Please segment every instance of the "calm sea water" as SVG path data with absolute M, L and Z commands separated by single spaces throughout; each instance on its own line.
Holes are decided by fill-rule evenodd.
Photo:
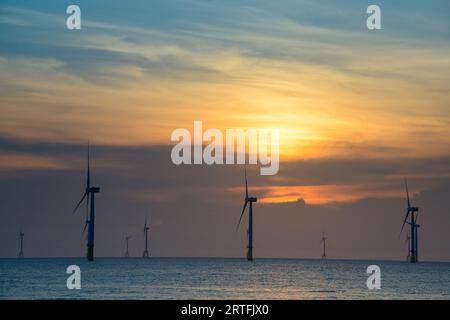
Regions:
M 404 262 L 333 260 L 312 260 L 258 259 L 251 263 L 241 259 L 199 258 L 98 258 L 94 263 L 89 263 L 82 258 L 50 259 L 0 259 L 0 299 L 7 299 L 450 299 L 450 263 L 430 263 L 422 262 L 414 265 Z M 66 267 L 73 264 L 80 266 L 82 290 L 68 290 L 66 286 Z M 381 267 L 381 290 L 368 290 L 366 286 L 366 267 L 375 264 Z

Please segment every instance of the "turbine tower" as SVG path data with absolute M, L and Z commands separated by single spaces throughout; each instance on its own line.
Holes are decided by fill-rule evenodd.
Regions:
M 322 259 L 326 259 L 326 241 L 327 239 L 323 233 L 321 241 L 323 245 L 322 258 Z
M 415 224 L 415 250 L 416 258 L 416 262 L 420 260 L 418 260 L 419 255 L 418 246 L 418 231 L 420 227 L 420 225 L 416 223 Z M 417 215 L 416 217 L 416 222 L 417 220 Z
M 24 256 L 23 249 L 23 244 L 24 234 L 21 230 L 20 232 L 19 235 L 20 240 L 19 251 L 18 257 L 21 258 L 25 257 Z
M 125 240 L 126 244 L 126 248 L 125 257 L 129 257 L 129 240 L 131 237 L 132 236 L 128 236 L 126 233 Z
M 148 247 L 148 233 L 149 227 L 147 225 L 147 216 L 145 219 L 144 231 L 145 239 L 145 249 L 143 253 L 143 257 L 146 258 L 150 257 L 149 256 Z
M 410 236 L 409 255 L 408 255 L 410 263 L 414 263 L 418 261 L 418 242 L 417 235 L 418 227 L 421 227 L 417 223 L 417 219 L 419 208 L 411 206 L 409 195 L 408 186 L 405 178 L 405 185 L 407 201 L 407 209 L 405 218 L 400 233 L 401 234 L 406 223 L 410 225 L 411 230 L 410 232 Z M 408 217 L 410 217 L 410 221 L 408 223 Z
M 409 234 L 409 232 L 407 232 L 407 235 L 406 240 L 408 248 L 407 261 L 411 260 L 410 259 L 411 247 L 410 242 L 411 238 Z
M 247 235 L 248 239 L 247 254 L 247 258 L 248 262 L 253 260 L 253 203 L 257 202 L 257 198 L 255 197 L 249 197 L 248 192 L 248 187 L 246 171 L 246 167 L 244 165 L 245 183 L 245 195 L 244 204 L 239 221 L 237 226 L 237 230 L 238 229 L 246 208 L 248 203 L 249 203 L 249 211 L 248 218 L 249 216 L 248 224 L 248 228 Z
M 95 194 L 100 192 L 100 187 L 91 187 L 90 176 L 90 162 L 89 145 L 88 143 L 87 162 L 87 180 L 85 192 L 75 208 L 72 214 L 76 212 L 76 211 L 84 200 L 86 200 L 86 218 L 84 227 L 83 234 L 88 226 L 87 256 L 88 261 L 94 261 L 94 237 L 95 215 Z

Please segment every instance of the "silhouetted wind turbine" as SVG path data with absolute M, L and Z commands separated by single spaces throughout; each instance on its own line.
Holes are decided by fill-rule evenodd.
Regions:
M 19 234 L 20 243 L 19 248 L 19 252 L 18 256 L 19 258 L 23 258 L 24 257 L 23 248 L 23 244 L 24 234 L 21 230 Z
M 258 201 L 256 197 L 249 197 L 248 191 L 248 187 L 246 171 L 246 167 L 244 165 L 245 183 L 245 195 L 244 204 L 239 221 L 237 226 L 237 230 L 238 229 L 246 208 L 248 203 L 249 203 L 249 215 L 247 236 L 248 236 L 247 256 L 247 260 L 252 261 L 253 259 L 253 203 Z
M 401 234 L 403 230 L 406 223 L 410 224 L 411 230 L 410 242 L 409 249 L 409 255 L 408 255 L 410 263 L 414 263 L 418 261 L 418 247 L 417 234 L 417 230 L 419 226 L 416 222 L 419 209 L 416 207 L 412 207 L 410 201 L 408 187 L 406 179 L 405 180 L 405 185 L 407 201 L 407 209 L 406 213 L 400 233 Z M 411 221 L 407 222 L 407 221 L 409 216 Z
M 95 194 L 100 192 L 100 187 L 91 187 L 90 180 L 90 162 L 89 145 L 88 143 L 87 164 L 87 182 L 85 192 L 82 197 L 73 211 L 74 214 L 83 201 L 86 200 L 86 219 L 83 231 L 83 234 L 88 226 L 87 256 L 88 261 L 94 261 L 94 237 L 95 215 Z
M 131 236 L 126 235 L 125 238 L 126 244 L 126 248 L 125 257 L 129 257 L 129 239 L 131 239 Z
M 148 246 L 148 233 L 149 227 L 147 225 L 147 216 L 145 219 L 144 231 L 145 239 L 145 249 L 143 253 L 143 257 L 149 257 Z
M 326 241 L 327 239 L 323 233 L 321 241 L 323 244 L 323 248 L 322 259 L 326 259 Z

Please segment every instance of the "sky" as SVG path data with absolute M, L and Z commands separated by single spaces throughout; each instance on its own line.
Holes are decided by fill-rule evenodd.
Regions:
M 280 170 L 276 176 L 260 176 L 257 166 L 248 167 L 250 192 L 259 199 L 255 207 L 255 257 L 320 257 L 322 232 L 329 238 L 329 257 L 360 259 L 406 259 L 405 233 L 398 237 L 405 211 L 404 178 L 408 179 L 414 205 L 420 206 L 420 257 L 426 260 L 450 261 L 450 108 L 450 3 L 446 1 L 376 1 L 382 12 L 382 30 L 369 31 L 366 27 L 366 7 L 374 1 L 193 1 L 2 1 L 0 9 L 0 257 L 16 257 L 20 230 L 25 231 L 26 256 L 83 256 L 85 248 L 83 212 L 70 215 L 84 189 L 87 140 L 92 144 L 93 181 L 102 188 L 97 202 L 96 253 L 101 256 L 123 256 L 125 233 L 131 234 L 130 253 L 142 255 L 144 218 L 149 217 L 151 254 L 158 256 L 243 256 L 245 252 L 245 227 L 235 232 L 244 196 L 243 166 L 176 166 L 170 161 L 171 133 L 178 128 L 193 129 L 193 120 L 202 120 L 205 128 L 278 128 L 280 132 Z M 65 10 L 72 3 L 81 7 L 82 30 L 67 30 Z

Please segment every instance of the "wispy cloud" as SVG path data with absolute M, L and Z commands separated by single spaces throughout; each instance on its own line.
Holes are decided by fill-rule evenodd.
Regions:
M 151 11 L 144 10 L 149 4 L 137 2 L 132 12 L 117 16 L 106 7 L 100 12 L 87 5 L 82 32 L 70 32 L 64 28 L 65 15 L 50 6 L 28 6 L 10 3 L 2 6 L 5 30 L 0 35 L 2 45 L 0 62 L 2 87 L 8 89 L 0 100 L 3 115 L 0 120 L 3 133 L 25 138 L 86 140 L 93 130 L 101 143 L 117 144 L 165 143 L 174 127 L 189 127 L 194 119 L 201 118 L 211 126 L 223 128 L 227 127 L 276 126 L 284 129 L 282 156 L 316 157 L 352 153 L 352 146 L 376 142 L 388 149 L 402 149 L 413 156 L 418 153 L 437 154 L 448 153 L 448 122 L 449 47 L 445 32 L 431 37 L 424 35 L 424 30 L 433 30 L 448 23 L 439 12 L 427 9 L 431 16 L 421 15 L 422 5 L 415 3 L 406 9 L 399 5 L 386 5 L 386 24 L 381 32 L 370 33 L 364 27 L 364 7 L 358 2 L 339 4 L 327 1 L 288 1 L 283 5 L 262 1 L 248 3 L 189 1 L 177 3 L 177 9 L 165 3 L 154 3 Z M 400 24 L 389 19 L 394 12 L 398 20 L 406 24 L 411 16 L 421 16 L 420 23 L 410 29 L 392 27 Z M 26 20 L 31 26 L 13 23 Z M 438 3 L 436 9 L 446 4 Z M 341 141 L 349 142 L 342 147 Z

